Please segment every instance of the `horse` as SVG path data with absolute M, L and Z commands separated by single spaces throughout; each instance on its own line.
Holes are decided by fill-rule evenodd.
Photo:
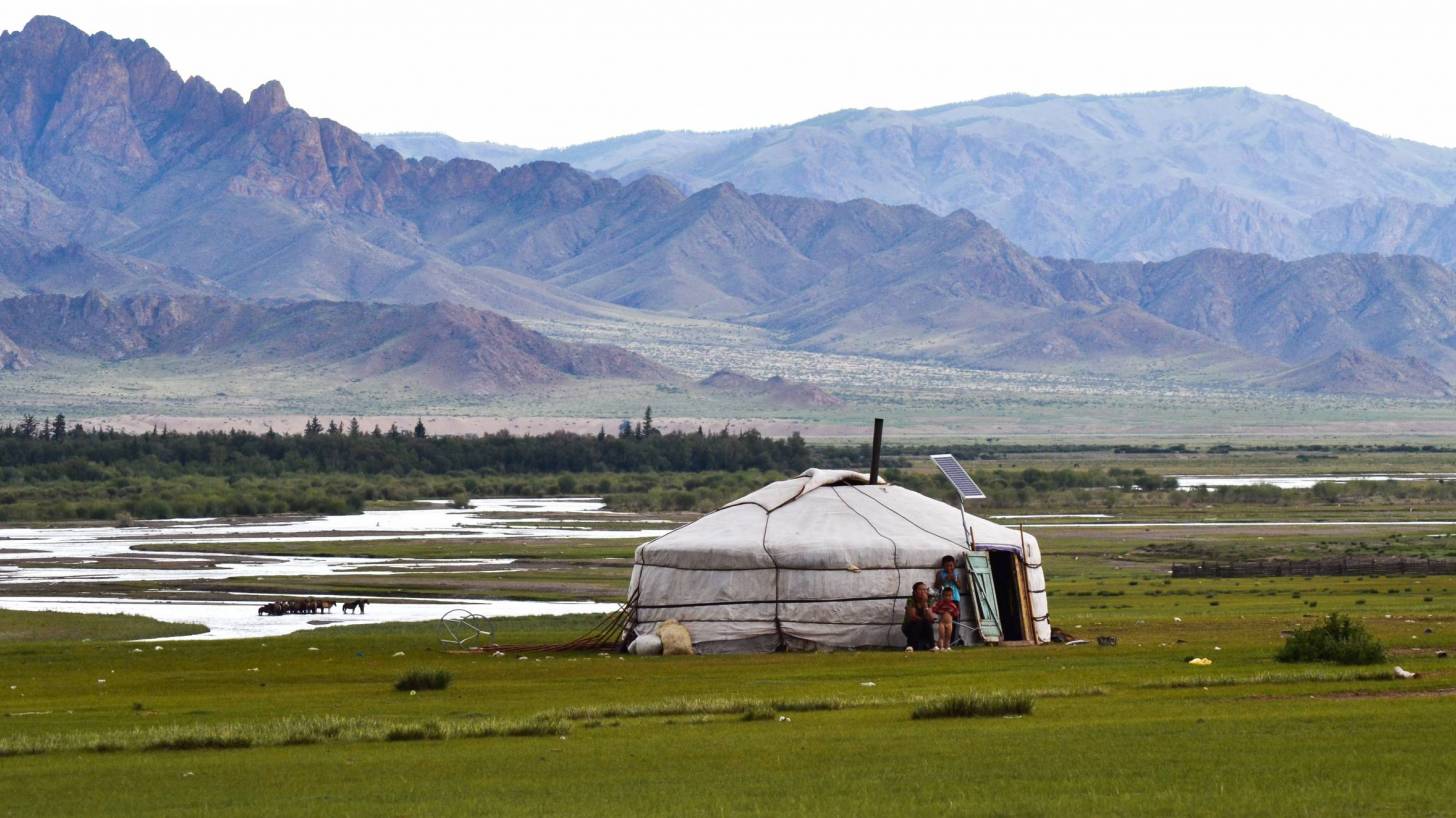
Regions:
M 365 609 L 366 601 L 361 599 L 343 603 L 342 608 L 342 612 L 346 614 L 357 612 L 361 615 L 365 613 Z

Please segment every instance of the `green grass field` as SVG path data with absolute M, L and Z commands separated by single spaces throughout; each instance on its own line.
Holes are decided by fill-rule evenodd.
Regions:
M 1225 814 L 1264 815 L 1445 814 L 1456 763 L 1449 724 L 1456 715 L 1456 664 L 1434 654 L 1456 647 L 1456 577 L 1164 580 L 1148 571 L 1052 578 L 1053 621 L 1076 636 L 1117 635 L 1117 647 L 980 648 L 935 655 L 875 651 L 711 657 L 625 657 L 588 654 L 530 657 L 444 654 L 432 624 L 345 627 L 262 640 L 137 644 L 100 617 L 67 617 L 50 631 L 58 641 L 0 643 L 0 754 L 53 747 L 52 751 L 0 758 L 3 815 L 269 815 L 321 810 L 403 815 L 528 814 L 882 814 L 937 811 L 995 815 Z M 1335 609 L 1353 613 L 1393 650 L 1390 662 L 1374 668 L 1277 664 L 1280 633 Z M 912 720 L 916 705 L 945 695 L 999 692 L 1031 696 L 1031 715 Z M 590 617 L 500 621 L 497 632 L 508 643 L 559 640 L 587 629 Z M 393 690 L 397 677 L 412 669 L 444 669 L 454 675 L 449 689 L 411 695 Z M 144 749 L 209 742 L 253 745 L 225 749 Z M 1395 663 L 1421 675 L 1397 681 L 1387 674 Z M 1191 655 L 1213 658 L 1209 667 L 1188 666 Z M 545 735 L 490 735 L 508 728 Z
M 1456 576 L 1170 579 L 1173 561 L 1349 555 L 1456 556 L 1456 526 L 1402 527 L 1397 522 L 1456 519 L 1456 506 L 1439 496 L 1417 501 L 1385 493 L 1336 502 L 1173 504 L 1173 493 L 1126 493 L 1110 508 L 1076 507 L 1073 497 L 984 513 L 1107 512 L 1130 527 L 1030 527 L 1043 543 L 1053 624 L 1093 645 L 967 649 L 939 655 L 873 651 L 739 656 L 647 657 L 587 654 L 520 657 L 445 653 L 436 623 L 337 627 L 266 640 L 133 642 L 189 630 L 135 617 L 0 612 L 0 816 L 365 814 L 370 815 L 1067 815 L 1445 815 L 1453 812 L 1449 781 L 1456 780 L 1456 661 L 1436 654 L 1456 649 Z M 515 557 L 521 571 L 411 570 L 373 576 L 225 578 L 165 584 L 200 596 L 230 591 L 620 600 L 634 540 L 582 539 L 553 540 L 206 543 L 177 550 L 411 558 Z M 1348 452 L 1316 461 L 1285 451 L 1208 455 L 1041 452 L 995 462 L 998 469 L 1142 466 L 1157 473 L 1447 471 L 1449 454 Z M 1380 665 L 1282 664 L 1273 659 L 1285 632 L 1346 612 L 1381 639 L 1391 655 Z M 562 641 L 590 629 L 593 617 L 498 620 L 498 638 L 515 645 Z M 159 582 L 27 584 L 26 593 L 154 592 Z M 452 678 L 444 690 L 395 691 L 404 673 L 439 670 Z M 921 713 L 989 712 L 1009 715 L 914 719 Z M 1116 647 L 1098 648 L 1099 635 L 1117 636 Z M 1396 680 L 1395 665 L 1419 675 Z M 1180 529 L 1156 523 L 1214 523 Z

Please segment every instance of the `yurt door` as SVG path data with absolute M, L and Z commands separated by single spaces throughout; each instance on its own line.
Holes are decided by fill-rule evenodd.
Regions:
M 989 554 L 974 551 L 967 554 L 968 572 L 972 582 L 972 592 L 975 599 L 977 618 L 981 635 L 986 642 L 999 642 L 1003 637 Z

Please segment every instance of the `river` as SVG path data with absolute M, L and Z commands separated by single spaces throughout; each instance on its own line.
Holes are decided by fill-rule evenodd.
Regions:
M 0 608 L 80 612 L 136 613 L 171 622 L 199 623 L 210 631 L 190 638 L 227 638 L 274 635 L 332 624 L 435 619 L 450 610 L 461 607 L 490 617 L 611 611 L 615 604 L 587 602 L 530 602 L 482 599 L 424 600 L 380 599 L 361 615 L 318 615 L 256 616 L 257 600 L 198 600 L 184 591 L 161 589 L 144 599 L 123 596 L 44 596 L 27 594 L 22 586 L 44 583 L 174 582 L 233 578 L 271 578 L 402 573 L 417 570 L 513 571 L 514 559 L 418 559 L 224 554 L 202 550 L 183 552 L 156 550 L 157 546 L 179 544 L 350 541 L 409 539 L 501 539 L 505 538 L 638 539 L 666 534 L 671 522 L 610 513 L 598 498 L 489 498 L 472 500 L 464 510 L 433 501 L 420 508 L 366 511 L 362 514 L 241 521 L 198 519 L 152 521 L 125 527 L 0 528 Z M 644 527 L 599 528 L 603 522 L 618 523 L 627 518 Z

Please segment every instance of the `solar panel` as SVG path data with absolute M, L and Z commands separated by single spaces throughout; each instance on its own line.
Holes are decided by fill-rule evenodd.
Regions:
M 930 458 L 957 490 L 963 500 L 987 498 L 985 494 L 968 474 L 957 460 L 950 454 L 936 454 Z

